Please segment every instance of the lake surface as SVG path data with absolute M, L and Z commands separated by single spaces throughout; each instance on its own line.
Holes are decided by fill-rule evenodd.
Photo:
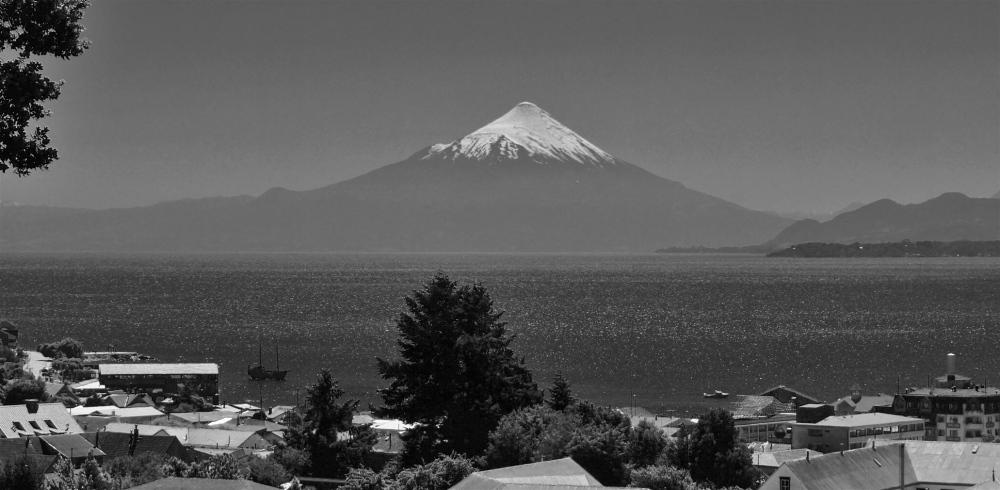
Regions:
M 320 367 L 330 368 L 350 397 L 379 403 L 375 390 L 388 384 L 377 375 L 374 358 L 395 356 L 395 320 L 404 307 L 403 298 L 440 270 L 463 282 L 475 280 L 485 284 L 517 339 L 513 345 L 545 387 L 556 370 L 564 372 L 578 395 L 602 404 L 627 406 L 633 402 L 661 413 L 689 413 L 720 402 L 703 400 L 700 393 L 717 389 L 735 394 L 754 394 L 781 383 L 829 401 L 846 394 L 855 382 L 869 392 L 895 393 L 898 375 L 903 386 L 924 386 L 927 376 L 944 374 L 946 352 L 957 353 L 959 373 L 1000 382 L 1000 258 L 872 259 L 780 259 L 735 255 L 256 254 L 0 254 L 0 316 L 22 327 L 22 346 L 69 336 L 82 341 L 88 350 L 114 349 L 144 352 L 167 362 L 215 362 L 221 365 L 222 396 L 229 401 L 257 400 L 259 388 L 267 404 L 294 403 L 296 389 L 313 382 Z M 286 381 L 258 384 L 246 378 L 246 365 L 257 360 L 258 341 L 263 341 L 265 365 L 274 366 L 274 346 L 280 347 L 282 367 L 293 369 Z

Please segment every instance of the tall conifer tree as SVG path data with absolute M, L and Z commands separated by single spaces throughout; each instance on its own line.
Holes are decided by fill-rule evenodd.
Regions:
M 460 286 L 439 272 L 420 290 L 414 290 L 412 296 L 405 298 L 406 309 L 397 320 L 400 359 L 391 361 L 377 358 L 378 368 L 383 378 L 391 381 L 390 386 L 379 391 L 386 405 L 377 411 L 379 415 L 419 424 L 405 436 L 404 462 L 410 463 L 431 461 L 439 454 L 457 453 L 475 457 L 486 449 L 489 432 L 497 427 L 500 418 L 517 409 L 541 403 L 542 396 L 522 358 L 517 358 L 510 346 L 514 338 L 507 335 L 501 312 L 494 309 L 492 299 L 481 284 Z

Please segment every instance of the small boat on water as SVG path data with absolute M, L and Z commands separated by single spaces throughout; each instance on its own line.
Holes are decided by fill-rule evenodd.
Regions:
M 259 361 L 257 365 L 248 365 L 247 372 L 250 377 L 255 380 L 283 380 L 289 371 L 290 370 L 280 370 L 280 360 L 276 346 L 276 368 L 272 370 L 265 369 L 262 362 L 262 351 L 259 344 Z
M 724 399 L 729 397 L 729 393 L 722 392 L 718 390 L 715 390 L 714 393 L 703 393 L 704 398 L 720 399 Z

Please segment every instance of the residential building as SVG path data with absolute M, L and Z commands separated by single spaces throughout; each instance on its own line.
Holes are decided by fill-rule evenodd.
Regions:
M 175 457 L 187 462 L 191 461 L 187 451 L 176 437 L 169 435 L 145 435 L 133 440 L 134 435 L 127 433 L 101 431 L 82 434 L 82 436 L 95 447 L 105 452 L 105 461 L 124 456 L 138 456 L 147 453 L 151 453 Z
M 808 448 L 824 453 L 861 448 L 871 439 L 886 440 L 922 440 L 924 436 L 924 420 L 917 418 L 878 413 L 828 417 L 817 423 L 805 423 L 797 422 L 792 424 L 792 449 Z
M 221 448 L 230 448 L 263 449 L 271 446 L 262 436 L 255 432 L 207 428 L 159 426 L 153 425 L 113 423 L 106 426 L 105 431 L 110 432 L 131 433 L 138 430 L 140 435 L 172 435 L 178 438 L 185 447 Z
M 21 437 L 60 434 L 80 433 L 84 431 L 66 409 L 62 403 L 42 403 L 30 400 L 22 405 L 6 405 L 0 406 L 0 438 L 16 438 Z
M 912 441 L 877 441 L 863 448 L 832 453 L 785 462 L 769 477 L 759 490 L 829 490 L 840 489 L 863 490 L 952 490 L 965 489 L 994 480 L 996 467 L 1000 462 L 1000 445 L 962 442 Z
M 752 419 L 766 417 L 770 417 L 780 413 L 794 413 L 796 405 L 790 402 L 782 402 L 773 396 L 757 395 L 737 395 L 737 400 L 731 404 L 730 411 L 735 419 Z
M 970 377 L 960 375 L 955 372 L 955 354 L 948 354 L 948 370 L 945 375 L 935 378 L 931 387 L 908 389 L 903 393 L 895 395 L 892 406 L 878 409 L 887 413 L 922 418 L 925 422 L 926 431 L 925 440 L 959 442 L 989 442 L 997 439 L 1000 434 L 1000 389 L 992 387 L 987 387 L 974 383 Z
M 101 463 L 105 457 L 105 453 L 95 447 L 79 434 L 66 434 L 62 435 L 31 436 L 14 439 L 0 439 L 0 464 L 16 461 L 19 457 L 27 457 L 29 462 L 44 473 L 49 472 L 56 457 L 64 457 L 71 460 L 75 467 L 79 467 L 91 455 Z
M 17 349 L 17 343 L 19 335 L 19 327 L 3 319 L 0 323 L 0 346 L 6 347 L 12 349 Z
M 218 365 L 213 363 L 180 363 L 170 364 L 140 363 L 138 364 L 100 364 L 98 380 L 109 390 L 121 390 L 134 393 L 139 392 L 154 393 L 156 389 L 164 393 L 177 393 L 179 385 L 185 385 L 195 390 L 201 396 L 208 398 L 214 403 L 218 403 L 219 371 Z
M 783 463 L 806 458 L 807 456 L 814 457 L 818 456 L 822 453 L 808 449 L 786 449 L 788 450 L 768 451 L 764 450 L 760 451 L 755 451 L 751 456 L 752 464 L 766 475 L 770 475 L 776 471 Z

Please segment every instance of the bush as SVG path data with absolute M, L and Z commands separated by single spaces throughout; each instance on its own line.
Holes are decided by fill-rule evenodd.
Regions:
M 249 480 L 265 485 L 276 487 L 291 480 L 292 477 L 284 467 L 273 458 L 263 458 L 252 456 L 247 459 L 249 471 Z
M 46 390 L 45 382 L 40 380 L 34 380 L 20 379 L 18 380 L 8 381 L 4 388 L 4 403 L 8 405 L 24 404 L 25 400 L 32 399 L 36 399 L 40 402 L 45 402 L 49 401 L 50 397 Z
M 55 359 L 63 357 L 68 358 L 83 358 L 84 350 L 82 343 L 71 338 L 65 338 L 57 342 L 38 345 L 37 350 L 45 356 Z
M 650 490 L 697 490 L 699 487 L 692 479 L 688 470 L 665 465 L 655 465 L 644 468 L 633 470 L 631 474 L 631 481 L 628 487 L 637 487 L 646 488 Z

